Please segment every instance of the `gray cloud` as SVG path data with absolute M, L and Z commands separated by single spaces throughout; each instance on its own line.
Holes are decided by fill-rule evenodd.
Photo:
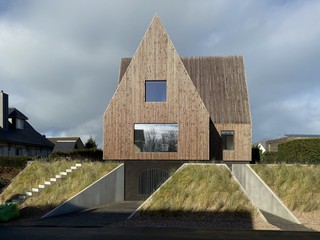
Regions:
M 10 103 L 26 114 L 35 128 L 45 134 L 53 136 L 62 135 L 82 136 L 84 140 L 92 135 L 101 147 L 102 141 L 102 115 L 116 88 L 118 76 L 120 58 L 133 55 L 155 12 L 159 14 L 179 54 L 183 56 L 196 55 L 243 55 L 245 59 L 253 122 L 253 135 L 255 141 L 263 138 L 277 136 L 284 133 L 320 133 L 319 84 L 318 85 L 320 49 L 320 28 L 316 26 L 320 21 L 320 1 L 198 1 L 194 0 L 184 1 L 126 1 L 122 0 L 112 1 L 95 0 L 91 1 L 80 0 L 30 1 L 0 1 L 0 88 L 10 94 Z

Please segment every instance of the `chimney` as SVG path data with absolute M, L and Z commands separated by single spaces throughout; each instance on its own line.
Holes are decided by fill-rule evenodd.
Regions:
M 8 95 L 1 90 L 0 95 L 0 127 L 4 129 L 4 130 L 8 130 Z

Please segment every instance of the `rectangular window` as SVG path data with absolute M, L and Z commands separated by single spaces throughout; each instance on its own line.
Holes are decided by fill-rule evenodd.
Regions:
M 234 150 L 234 131 L 232 130 L 223 130 L 221 131 L 221 135 L 223 146 L 223 150 Z
M 134 139 L 135 151 L 136 153 L 141 152 L 177 152 L 178 146 L 178 124 L 134 124 Z
M 146 80 L 145 83 L 145 102 L 166 102 L 167 93 L 166 95 L 167 90 L 166 81 L 164 80 Z
M 20 119 L 17 118 L 16 121 L 16 129 L 20 129 L 23 130 L 24 128 L 24 120 Z

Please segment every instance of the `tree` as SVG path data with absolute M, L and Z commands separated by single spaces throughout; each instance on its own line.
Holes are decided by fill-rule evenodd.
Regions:
M 97 145 L 95 141 L 94 141 L 92 137 L 90 137 L 85 144 L 85 148 L 88 149 L 97 149 Z

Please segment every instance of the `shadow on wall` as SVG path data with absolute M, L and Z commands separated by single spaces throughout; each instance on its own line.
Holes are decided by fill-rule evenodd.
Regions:
M 210 144 L 210 160 L 221 161 L 222 159 L 223 150 L 222 149 L 222 140 L 218 132 L 211 119 L 210 120 L 210 140 L 209 138 Z

